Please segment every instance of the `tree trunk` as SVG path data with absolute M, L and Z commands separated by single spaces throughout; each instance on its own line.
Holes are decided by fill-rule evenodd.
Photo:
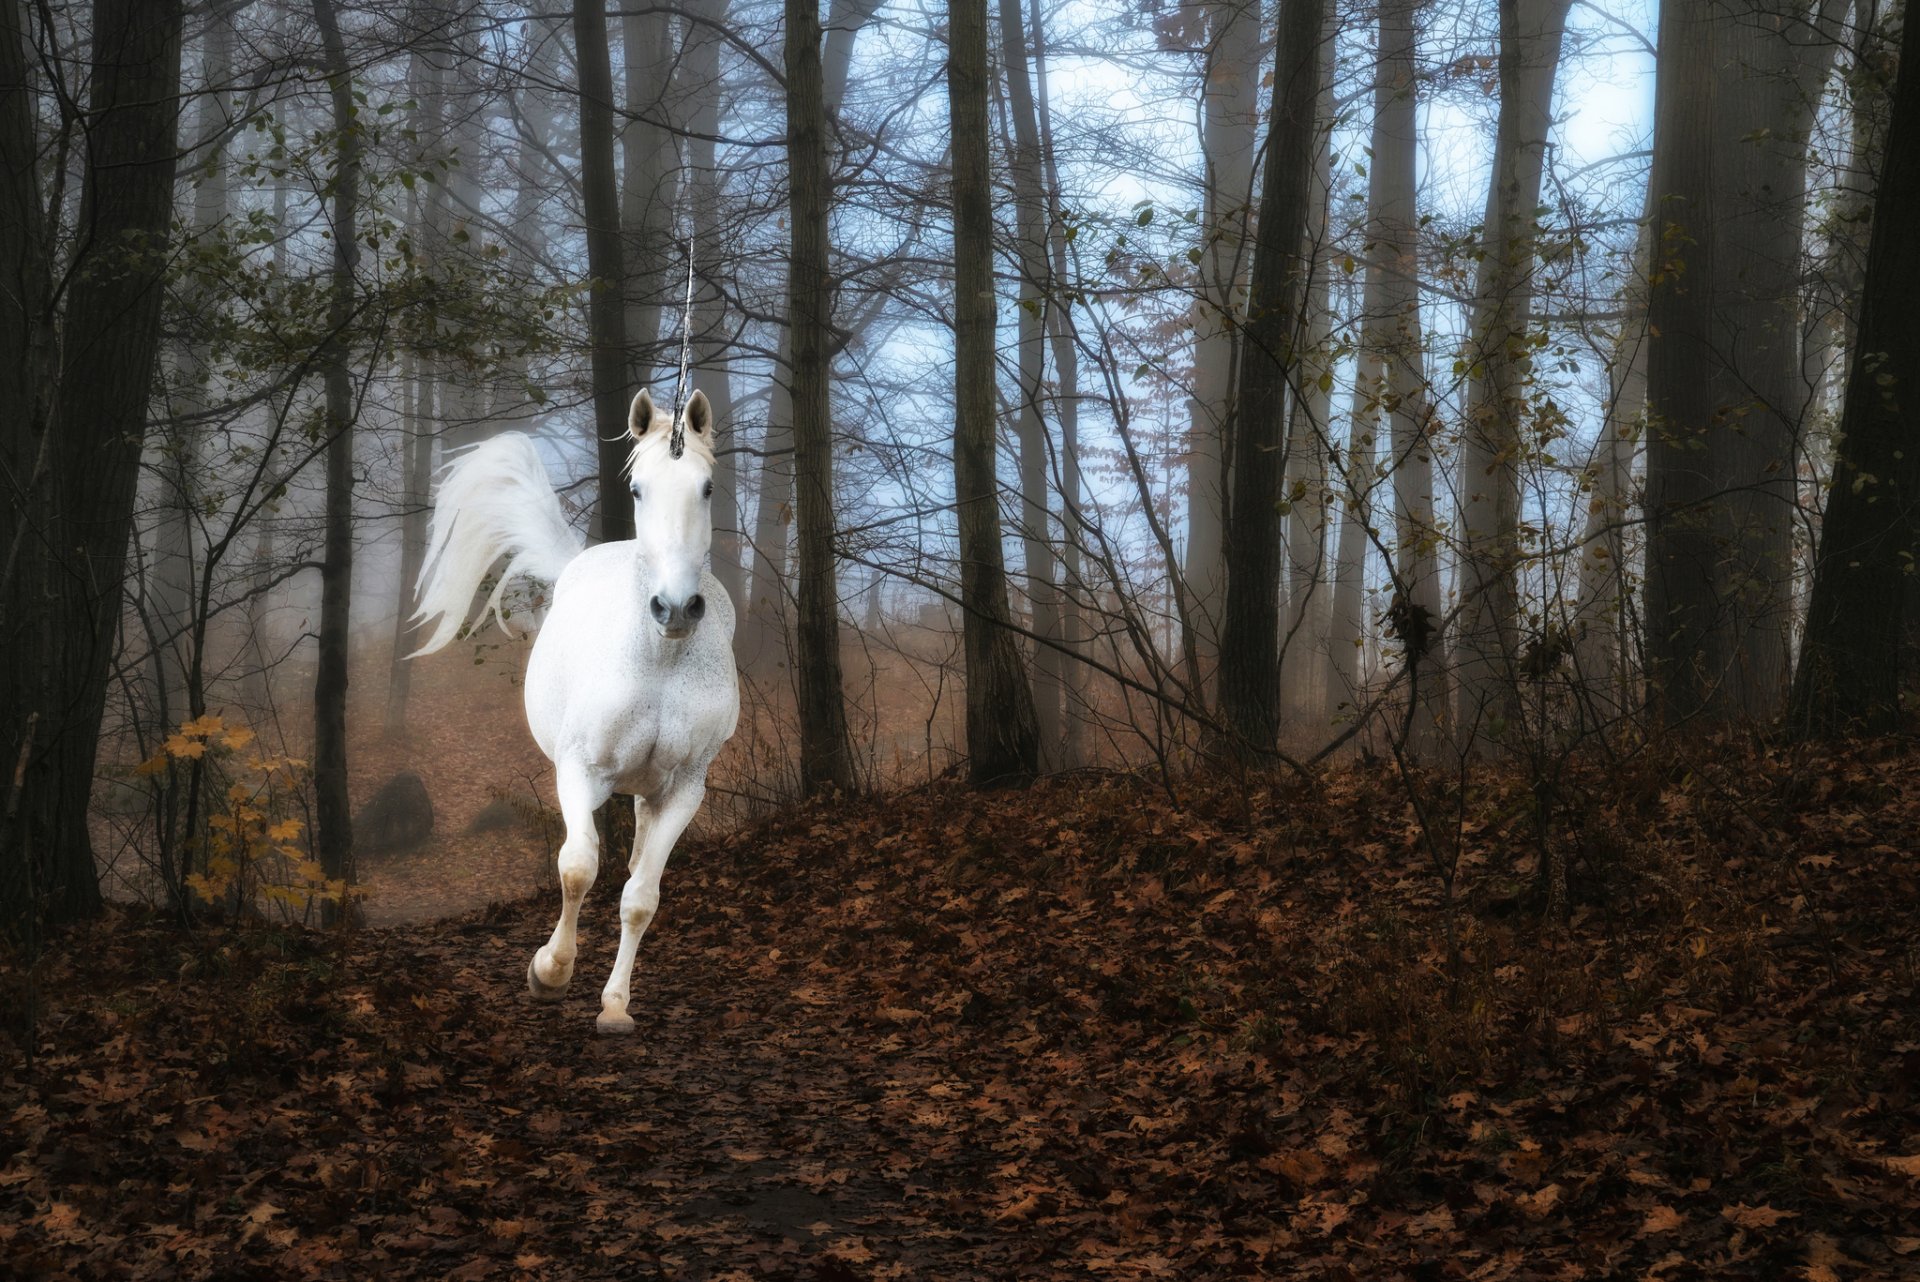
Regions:
M 1792 723 L 1803 733 L 1826 736 L 1891 730 L 1899 725 L 1903 696 L 1913 709 L 1920 635 L 1914 628 L 1915 564 L 1920 555 L 1920 444 L 1913 424 L 1920 397 L 1920 317 L 1912 305 L 1920 293 L 1920 245 L 1911 231 L 1920 215 L 1920 22 L 1906 22 L 1883 163 L 1874 204 L 1872 234 L 1832 485 L 1823 519 L 1812 596 L 1793 692 Z
M 1611 721 L 1629 710 L 1626 631 L 1625 530 L 1632 501 L 1632 468 L 1639 441 L 1644 434 L 1646 393 L 1647 293 L 1656 209 L 1650 201 L 1645 208 L 1631 276 L 1622 292 L 1620 329 L 1609 374 L 1609 396 L 1601 431 L 1585 476 L 1587 510 L 1579 556 L 1577 599 L 1571 626 L 1576 674 L 1584 700 L 1603 721 Z
M 0 84 L 0 144 L 9 170 L 8 213 L 24 221 L 0 232 L 1 269 L 25 288 L 8 328 L 25 331 L 26 347 L 5 350 L 9 381 L 27 384 L 23 402 L 9 402 L 8 459 L 31 459 L 7 555 L 1 627 L 9 655 L 33 655 L 36 662 L 0 664 L 0 700 L 9 772 L 26 764 L 20 803 L 0 864 L 26 892 L 1 909 L 17 927 L 96 912 L 101 899 L 86 819 L 117 630 L 169 250 L 178 117 L 182 14 L 180 0 L 98 0 L 94 8 L 90 100 L 84 125 L 84 180 L 54 397 L 47 394 L 53 334 L 45 289 L 50 239 L 30 183 L 16 181 L 31 164 L 32 128 L 18 77 Z M 20 57 L 19 30 L 12 21 L 0 24 L 10 60 Z
M 592 281 L 589 303 L 593 421 L 599 467 L 597 536 L 604 542 L 633 537 L 633 507 L 623 470 L 630 444 L 627 434 L 629 369 L 623 284 L 626 280 L 614 164 L 612 85 L 604 0 L 574 0 L 573 19 L 580 90 L 580 142 L 588 269 Z
M 1033 689 L 1042 768 L 1057 769 L 1062 763 L 1064 681 L 1060 598 L 1051 530 L 1049 471 L 1052 452 L 1042 408 L 1049 281 L 1046 206 L 1041 169 L 1041 148 L 1019 0 L 999 0 L 1000 37 L 1013 130 L 1010 163 L 1016 211 L 1016 260 L 1019 269 L 1017 433 L 1020 449 L 1023 548 L 1035 644 Z
M 511 108 L 519 118 L 520 139 L 514 155 L 517 179 L 512 210 L 512 234 L 509 241 L 517 277 L 531 287 L 542 278 L 549 242 L 543 216 L 555 188 L 548 158 L 555 138 L 555 93 L 549 86 L 560 80 L 560 54 L 564 47 L 562 20 L 551 14 L 530 15 L 523 38 L 528 46 L 525 79 L 510 89 Z M 504 429 L 536 430 L 544 404 L 531 399 L 532 366 L 525 351 L 510 354 L 503 377 L 497 380 L 490 415 Z M 418 99 L 418 80 L 409 79 Z
M 736 648 L 744 666 L 764 679 L 786 662 L 787 568 L 794 479 L 792 469 L 791 333 L 782 322 L 773 370 L 752 541 L 751 603 L 742 630 L 743 642 Z M 878 8 L 878 0 L 833 0 L 824 37 L 823 94 L 830 123 L 836 131 L 857 34 Z
M 823 72 L 823 92 L 829 119 L 837 123 L 844 102 L 857 35 L 879 9 L 881 0 L 830 0 L 824 43 Z
M 794 469 L 797 504 L 797 681 L 802 789 L 810 795 L 830 789 L 851 790 L 854 782 L 842 691 L 837 583 L 835 570 L 833 464 L 828 377 L 831 358 L 832 288 L 829 274 L 827 133 L 829 124 L 823 91 L 817 0 L 786 0 L 785 56 L 791 219 L 791 308 Z
M 1068 240 L 1053 135 L 1046 58 L 1045 29 L 1039 0 L 1030 0 L 1029 21 L 1033 44 L 1041 161 L 1044 174 L 1050 273 L 1046 288 L 1045 309 L 1055 368 L 1056 410 L 1060 425 L 1060 485 L 1064 533 L 1061 551 L 1060 633 L 1070 655 L 1082 655 L 1090 638 L 1081 602 L 1087 589 L 1082 570 L 1082 516 L 1078 426 L 1079 412 L 1078 356 L 1065 291 L 1070 280 L 1067 257 Z M 1064 770 L 1084 763 L 1087 667 L 1069 661 L 1063 673 L 1063 724 L 1056 763 Z
M 434 436 L 426 425 L 431 413 L 432 384 L 419 375 L 422 363 L 414 353 L 403 354 L 400 368 L 402 433 L 403 509 L 401 532 L 402 549 L 394 637 L 384 729 L 387 735 L 397 737 L 406 734 L 412 667 L 408 657 L 418 646 L 418 623 L 414 616 L 415 592 L 426 550 Z
M 788 554 L 793 494 L 792 348 L 790 327 L 782 323 L 772 375 L 753 535 L 751 601 L 739 651 L 743 664 L 758 677 L 769 678 L 787 659 L 786 626 L 788 611 Z M 792 273 L 789 269 L 787 294 L 791 295 Z
M 1665 723 L 1766 719 L 1778 713 L 1784 688 L 1795 487 L 1795 440 L 1805 403 L 1798 344 L 1806 139 L 1818 80 L 1808 60 L 1831 55 L 1831 42 L 1810 32 L 1803 0 L 1732 0 L 1712 6 L 1662 6 L 1652 187 L 1660 212 L 1649 314 L 1647 484 L 1646 648 L 1651 702 Z
M 1306 331 L 1296 390 L 1289 407 L 1286 461 L 1284 541 L 1288 571 L 1288 588 L 1282 624 L 1282 718 L 1289 723 L 1321 722 L 1329 614 L 1326 536 L 1329 502 L 1327 450 L 1334 360 L 1331 268 L 1328 259 L 1328 219 L 1332 180 L 1332 132 L 1337 112 L 1334 91 L 1334 38 L 1323 41 L 1323 67 L 1316 125 L 1321 141 L 1315 160 L 1304 253 L 1311 272 L 1306 308 Z
M 52 336 L 48 234 L 41 200 L 34 103 L 27 72 L 25 6 L 6 0 L 0 3 L 0 403 L 11 408 L 0 419 L 0 481 L 6 485 L 0 507 L 0 649 L 9 655 L 53 655 L 58 623 L 50 591 L 55 569 L 42 537 L 54 527 L 53 439 L 50 428 L 53 375 L 49 365 Z M 0 936 L 17 935 L 32 944 L 41 911 L 41 890 L 57 851 L 59 775 L 51 768 L 50 736 L 35 733 L 44 717 L 51 732 L 59 665 L 51 661 L 0 664 L 0 802 Z M 32 793 L 13 794 L 17 768 L 29 763 Z
M 699 279 L 693 315 L 693 383 L 705 390 L 717 422 L 732 437 L 733 405 L 725 295 L 720 284 L 730 228 L 724 224 L 715 140 L 719 132 L 722 85 L 720 65 L 721 28 L 727 19 L 727 0 L 709 0 L 696 11 L 713 25 L 695 23 L 689 30 L 685 61 L 689 90 L 687 154 L 689 201 Z M 739 609 L 745 605 L 736 454 L 730 445 L 719 450 L 715 470 L 713 571 Z
M 1377 453 L 1376 440 L 1386 374 L 1384 360 L 1377 354 L 1362 350 L 1357 357 L 1347 447 L 1341 470 L 1342 511 L 1336 550 L 1328 640 L 1328 671 L 1322 719 L 1328 724 L 1359 707 L 1367 627 L 1365 598 L 1367 558 L 1372 544 L 1371 507 Z M 1377 300 L 1374 278 L 1382 273 L 1369 267 L 1364 308 L 1371 315 Z
M 1250 251 L 1249 233 L 1258 150 L 1261 8 L 1250 0 L 1212 0 L 1202 108 L 1205 177 L 1200 271 L 1192 311 L 1195 339 L 1188 461 L 1188 538 L 1183 570 L 1186 581 L 1187 620 L 1202 689 L 1211 689 L 1217 665 L 1226 587 L 1225 534 L 1231 503 L 1231 451 L 1241 326 L 1247 317 L 1245 293 Z
M 199 456 L 202 425 L 196 420 L 208 409 L 213 362 L 211 346 L 203 334 L 192 334 L 173 354 L 178 386 L 176 421 L 158 436 L 154 468 L 163 480 L 151 568 L 152 619 L 157 635 L 153 658 L 155 686 L 168 726 L 200 715 L 203 699 L 192 677 L 198 670 L 193 641 L 196 614 L 198 505 L 203 469 Z M 194 183 L 190 222 L 190 238 L 198 243 L 218 235 L 228 211 L 229 186 L 225 150 L 228 123 L 225 105 L 235 35 L 231 13 L 216 7 L 207 14 L 201 57 L 201 78 L 206 88 L 199 104 L 188 168 Z M 221 302 L 190 272 L 184 284 L 189 328 L 216 324 Z
M 1228 584 L 1220 651 L 1219 694 L 1220 714 L 1244 752 L 1271 749 L 1277 737 L 1279 710 L 1278 628 L 1281 561 L 1279 506 L 1284 464 L 1285 399 L 1290 380 L 1297 383 L 1300 360 L 1296 328 L 1307 271 L 1301 255 L 1311 202 L 1318 135 L 1315 118 L 1325 60 L 1322 51 L 1327 0 L 1284 0 L 1281 12 L 1270 137 L 1262 187 L 1248 320 L 1242 349 L 1233 441 L 1233 493 L 1227 550 Z
M 324 378 L 327 428 L 325 513 L 318 660 L 314 691 L 315 854 L 327 878 L 350 884 L 353 878 L 352 818 L 348 794 L 346 716 L 353 551 L 352 505 L 355 413 L 349 333 L 355 321 L 355 276 L 358 258 L 358 207 L 362 142 L 356 119 L 350 68 L 332 0 L 313 0 L 313 12 L 321 33 L 333 114 L 335 164 L 332 182 L 331 240 L 333 249 L 329 305 L 329 334 L 319 361 Z
M 953 161 L 952 200 L 954 213 L 956 380 L 954 459 L 964 615 L 967 741 L 972 781 L 979 785 L 1026 782 L 1038 772 L 1039 746 L 1032 692 L 1010 627 L 995 460 L 995 317 L 992 198 L 987 140 L 989 133 L 986 0 L 949 0 L 948 90 Z
M 626 334 L 633 383 L 645 387 L 656 375 L 663 328 L 661 320 L 664 307 L 677 303 L 684 295 L 669 279 L 668 267 L 683 260 L 683 251 L 674 243 L 673 218 L 676 184 L 674 144 L 666 124 L 666 101 L 672 96 L 675 61 L 670 45 L 669 13 L 661 7 L 633 6 L 623 17 L 626 123 L 620 135 L 625 170 L 621 212 Z
M 1380 399 L 1390 422 L 1390 459 L 1395 511 L 1394 598 L 1389 607 L 1389 624 L 1401 646 L 1403 661 L 1415 670 L 1408 690 L 1413 701 L 1405 734 L 1415 755 L 1429 755 L 1438 748 L 1441 711 L 1445 703 L 1437 524 L 1434 509 L 1433 413 L 1430 402 L 1419 304 L 1416 185 L 1417 79 L 1413 0 L 1382 0 L 1380 11 L 1380 67 L 1376 84 L 1367 240 L 1371 247 L 1361 347 L 1383 359 L 1385 377 Z
M 1457 502 L 1462 546 L 1461 613 L 1455 648 L 1455 728 L 1464 749 L 1482 738 L 1501 740 L 1518 716 L 1519 565 L 1524 553 L 1519 536 L 1520 484 L 1531 373 L 1531 316 L 1536 220 L 1544 174 L 1553 96 L 1570 0 L 1498 0 L 1500 109 L 1469 343 L 1470 379 Z
M 437 107 L 449 135 L 454 164 L 443 183 L 434 183 L 441 233 L 434 250 L 446 262 L 458 261 L 472 279 L 489 273 L 486 221 L 480 216 L 485 203 L 489 103 L 471 94 L 458 97 L 465 73 L 479 57 L 479 15 L 472 6 L 442 2 L 446 28 L 451 41 L 449 67 L 436 78 L 454 91 L 437 93 Z M 447 449 L 458 449 L 485 441 L 509 426 L 490 417 L 490 400 L 481 381 L 497 376 L 497 371 L 464 361 L 447 360 L 440 370 L 438 414 Z M 453 331 L 450 325 L 446 336 L 451 354 L 471 347 L 470 335 Z

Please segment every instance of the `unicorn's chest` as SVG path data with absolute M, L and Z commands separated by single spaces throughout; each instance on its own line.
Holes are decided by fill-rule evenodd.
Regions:
M 613 783 L 616 791 L 651 795 L 687 766 L 704 766 L 729 735 L 732 719 L 731 672 L 709 673 L 697 664 L 662 670 L 613 663 L 604 665 L 595 681 L 564 680 L 551 684 L 552 700 L 539 697 L 533 672 L 529 670 L 528 715 L 536 737 L 557 763 L 563 756 L 581 759 Z

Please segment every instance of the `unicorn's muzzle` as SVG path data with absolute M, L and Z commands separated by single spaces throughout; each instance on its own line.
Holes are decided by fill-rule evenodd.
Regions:
M 706 604 L 703 594 L 695 593 L 680 603 L 671 603 L 656 593 L 650 600 L 650 611 L 666 637 L 675 639 L 689 636 L 705 614 Z

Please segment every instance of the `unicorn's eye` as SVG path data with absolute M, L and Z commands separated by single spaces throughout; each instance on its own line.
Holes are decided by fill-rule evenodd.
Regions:
M 636 485 L 630 487 L 630 492 L 635 503 L 638 504 L 642 498 L 640 487 Z
M 713 483 L 709 480 L 704 484 L 702 495 L 703 499 L 710 499 L 713 492 Z

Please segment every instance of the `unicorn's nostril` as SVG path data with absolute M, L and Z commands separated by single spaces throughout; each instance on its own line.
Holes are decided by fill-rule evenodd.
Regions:
M 650 610 L 657 621 L 664 625 L 669 622 L 671 615 L 670 609 L 658 595 L 654 595 L 650 602 Z
M 696 594 L 688 600 L 686 607 L 686 614 L 691 619 L 697 621 L 704 617 L 705 601 L 702 595 Z

